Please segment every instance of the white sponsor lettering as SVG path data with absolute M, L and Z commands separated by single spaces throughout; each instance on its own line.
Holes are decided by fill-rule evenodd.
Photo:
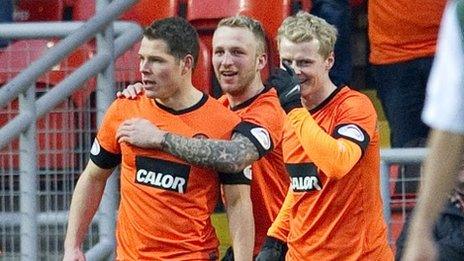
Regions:
M 271 146 L 271 143 L 270 136 L 267 130 L 263 128 L 252 128 L 250 132 L 258 141 L 265 150 L 269 150 Z
M 320 185 L 319 186 L 319 181 L 317 177 L 313 176 L 307 176 L 305 177 L 292 177 L 292 189 L 295 191 L 309 191 L 314 189 L 318 190 L 322 189 Z
M 173 177 L 169 175 L 164 175 L 162 179 L 162 183 L 161 183 L 163 187 L 168 188 L 170 188 L 172 186 L 174 179 Z
M 142 182 L 147 183 L 149 183 L 154 185 L 156 184 L 156 180 L 155 179 L 160 176 L 162 175 L 156 175 L 156 173 L 151 171 L 150 170 L 146 176 L 145 175 L 145 180 Z
M 100 145 L 97 139 L 95 137 L 94 142 L 91 148 L 90 153 L 95 156 L 96 156 L 100 153 L 101 149 Z
M 365 137 L 363 133 L 359 127 L 353 124 L 352 124 L 341 127 L 341 128 L 338 129 L 338 134 L 340 134 L 340 135 L 352 138 L 360 142 L 363 142 L 365 139 Z
M 136 178 L 138 182 L 142 182 L 146 180 L 145 179 L 147 175 L 147 171 L 143 169 L 139 169 L 141 170 L 138 170 L 136 174 Z
M 137 182 L 144 184 L 150 184 L 154 186 L 159 187 L 176 190 L 180 193 L 184 193 L 184 189 L 183 187 L 185 184 L 185 179 L 181 177 L 174 177 L 169 174 L 157 173 L 152 171 L 148 171 L 144 169 L 139 169 L 136 174 L 136 178 Z

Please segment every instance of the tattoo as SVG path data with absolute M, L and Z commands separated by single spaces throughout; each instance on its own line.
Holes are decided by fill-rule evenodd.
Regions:
M 186 161 L 191 164 L 203 166 L 211 168 L 215 170 L 227 173 L 235 173 L 241 171 L 259 158 L 258 150 L 252 142 L 246 137 L 239 133 L 234 133 L 231 140 L 214 140 L 191 138 L 189 138 L 170 133 L 166 134 L 162 143 L 163 150 Z

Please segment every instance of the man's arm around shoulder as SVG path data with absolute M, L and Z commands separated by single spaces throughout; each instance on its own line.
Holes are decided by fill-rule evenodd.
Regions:
M 133 119 L 124 121 L 118 128 L 116 136 L 119 143 L 125 142 L 141 148 L 160 149 L 184 160 L 190 164 L 204 166 L 226 173 L 237 173 L 254 162 L 259 159 L 258 147 L 247 137 L 241 133 L 235 132 L 230 140 L 204 139 L 186 137 L 164 131 L 145 119 Z

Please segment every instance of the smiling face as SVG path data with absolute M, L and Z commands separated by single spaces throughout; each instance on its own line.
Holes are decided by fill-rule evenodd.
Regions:
M 141 45 L 139 51 L 140 62 L 139 69 L 142 76 L 142 81 L 145 93 L 148 98 L 167 99 L 173 96 L 178 90 L 179 86 L 181 86 L 182 70 L 182 62 L 168 52 L 168 46 L 164 40 L 156 39 L 149 39 L 145 37 L 141 40 Z
M 329 72 L 334 63 L 334 56 L 333 52 L 336 39 L 337 32 L 335 27 L 329 24 L 323 19 L 306 12 L 298 12 L 296 15 L 288 17 L 284 20 L 278 30 L 277 42 L 281 61 L 290 64 L 295 71 L 301 82 L 302 103 L 306 108 L 311 109 L 317 106 L 327 98 L 336 88 L 329 78 Z
M 263 53 L 258 53 L 258 44 L 256 39 L 252 32 L 248 29 L 239 27 L 220 26 L 214 33 L 212 44 L 213 46 L 213 55 L 212 62 L 216 76 L 223 92 L 235 95 L 245 92 L 254 83 L 261 81 L 260 74 L 260 70 L 264 68 L 266 61 L 266 55 Z
M 295 71 L 300 81 L 301 89 L 301 94 L 303 102 L 307 107 L 312 108 L 318 105 L 332 90 L 332 85 L 329 78 L 329 72 L 333 65 L 334 61 L 334 57 L 332 52 L 326 59 L 319 52 L 319 41 L 316 39 L 295 43 L 284 37 L 280 39 L 279 50 L 281 63 L 285 63 L 291 66 Z

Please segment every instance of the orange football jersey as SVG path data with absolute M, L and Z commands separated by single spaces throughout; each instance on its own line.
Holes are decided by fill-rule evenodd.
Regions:
M 253 211 L 255 223 L 255 240 L 254 255 L 258 254 L 264 241 L 268 229 L 276 217 L 283 202 L 289 186 L 289 178 L 283 163 L 282 152 L 282 137 L 285 114 L 280 106 L 276 91 L 272 88 L 265 88 L 262 92 L 241 104 L 235 107 L 231 107 L 227 97 L 223 96 L 220 100 L 224 105 L 239 115 L 244 122 L 249 122 L 257 125 L 267 130 L 271 138 L 273 150 L 270 150 L 258 160 L 252 164 L 251 198 L 253 206 Z
M 287 240 L 288 245 L 287 260 L 393 260 L 393 256 L 387 242 L 387 230 L 383 215 L 380 193 L 380 179 L 379 168 L 380 154 L 376 112 L 370 101 L 366 96 L 347 87 L 343 87 L 338 89 L 317 107 L 309 112 L 305 108 L 291 110 L 284 129 L 283 148 L 284 160 L 291 178 L 291 190 L 285 203 L 288 217 L 288 223 L 282 222 L 284 231 L 290 228 Z M 270 235 L 279 235 L 278 223 L 270 231 Z M 330 145 L 335 145 L 336 153 L 328 153 Z M 345 157 L 352 152 L 355 157 Z M 316 139 L 312 134 L 319 135 Z
M 180 111 L 173 111 L 143 96 L 135 100 L 117 99 L 108 110 L 99 131 L 91 153 L 91 158 L 99 167 L 112 168 L 121 162 L 121 198 L 117 222 L 117 260 L 215 260 L 219 258 L 218 247 L 219 243 L 210 219 L 217 202 L 221 183 L 237 184 L 241 182 L 239 175 L 226 175 L 220 176 L 215 172 L 205 168 L 193 166 L 165 152 L 140 148 L 125 144 L 118 144 L 115 136 L 116 130 L 123 121 L 132 118 L 145 118 L 162 129 L 173 133 L 191 137 L 222 139 L 230 139 L 232 133 L 240 122 L 240 118 L 213 99 L 205 95 L 199 103 L 188 109 Z M 244 183 L 250 183 L 248 178 Z

